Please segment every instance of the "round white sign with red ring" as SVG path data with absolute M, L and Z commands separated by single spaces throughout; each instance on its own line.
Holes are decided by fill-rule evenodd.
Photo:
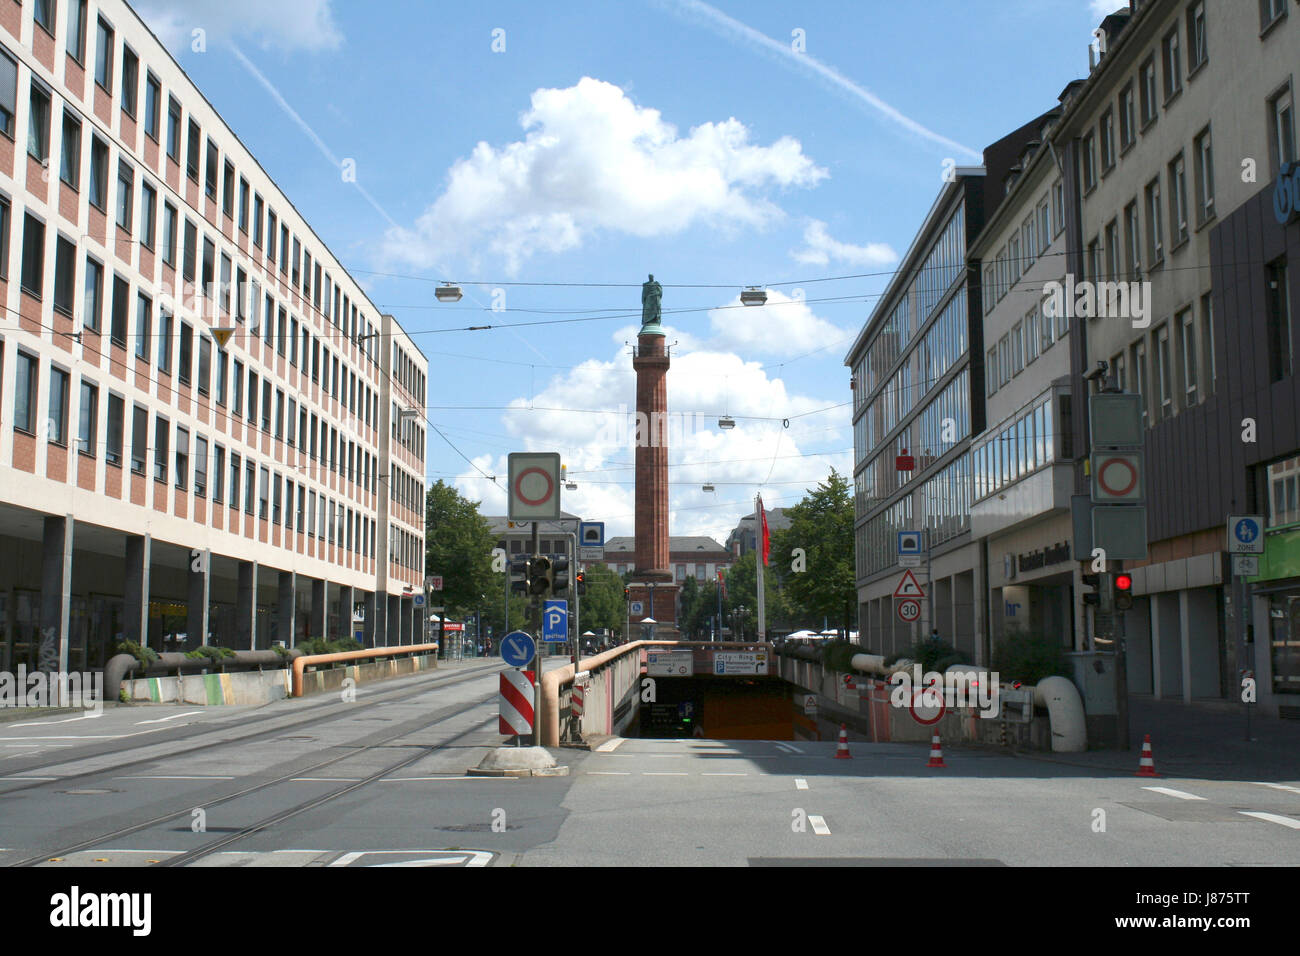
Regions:
M 944 716 L 946 709 L 942 688 L 933 686 L 914 688 L 912 699 L 908 707 L 914 720 L 923 725 L 932 725 L 936 723 Z
M 897 616 L 903 623 L 912 623 L 920 619 L 921 611 L 921 606 L 918 601 L 910 599 L 898 601 L 896 609 Z
M 550 474 L 544 469 L 537 467 L 532 467 L 524 470 L 517 475 L 515 483 L 515 491 L 518 498 L 526 504 L 534 506 L 543 504 L 551 498 L 554 488 Z M 526 479 L 534 475 L 538 475 L 544 483 L 545 491 L 539 495 L 535 496 L 530 495 L 525 492 Z M 535 490 L 538 486 L 536 479 L 526 482 L 529 488 Z
M 1111 457 L 1103 459 L 1099 462 L 1097 477 L 1100 489 L 1110 496 L 1119 498 L 1128 496 L 1136 487 L 1139 479 L 1138 469 L 1129 457 Z

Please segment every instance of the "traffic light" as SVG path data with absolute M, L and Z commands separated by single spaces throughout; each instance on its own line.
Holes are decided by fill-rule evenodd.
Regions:
M 538 596 L 546 594 L 551 589 L 551 562 L 548 557 L 540 555 L 533 555 L 529 563 L 528 578 L 528 594 Z
M 624 587 L 624 593 L 625 601 L 630 601 L 630 587 Z
M 1081 578 L 1084 591 L 1082 595 L 1082 603 L 1086 606 L 1099 607 L 1101 602 L 1101 582 L 1102 576 L 1098 574 L 1083 574 Z
M 1114 579 L 1114 602 L 1116 611 L 1123 611 L 1131 608 L 1133 604 L 1132 583 L 1132 576 L 1126 573 L 1118 573 Z
M 579 596 L 585 595 L 586 593 L 585 570 L 579 570 L 576 574 L 576 591 Z
M 552 593 L 558 595 L 567 592 L 569 587 L 569 572 L 570 560 L 567 555 L 560 555 L 553 559 L 551 579 Z
M 530 561 L 528 556 L 521 555 L 512 559 L 510 571 L 510 589 L 512 593 L 521 594 L 528 594 L 528 588 Z

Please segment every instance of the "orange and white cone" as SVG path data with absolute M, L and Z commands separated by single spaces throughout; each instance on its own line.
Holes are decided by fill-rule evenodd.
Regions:
M 842 723 L 838 740 L 837 751 L 835 755 L 836 759 L 851 759 L 851 755 L 849 751 L 848 745 L 846 725 Z
M 1139 769 L 1135 775 L 1145 777 L 1159 777 L 1160 775 L 1155 771 L 1149 733 L 1144 738 Z
M 942 752 L 939 734 L 935 732 L 932 737 L 932 745 L 929 762 L 927 763 L 927 767 L 931 767 L 946 768 Z

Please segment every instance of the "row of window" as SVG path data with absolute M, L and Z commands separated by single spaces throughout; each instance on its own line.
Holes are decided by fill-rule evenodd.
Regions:
M 1213 390 L 1217 373 L 1214 357 L 1212 297 L 1207 291 L 1200 299 L 1200 318 L 1191 304 L 1180 310 L 1171 321 L 1163 323 L 1110 359 L 1111 374 L 1122 389 L 1139 392 L 1143 398 L 1143 425 L 1149 422 L 1152 407 L 1157 420 L 1165 419 L 1204 400 Z M 1273 339 L 1270 350 L 1273 366 L 1270 380 L 1275 381 L 1291 372 L 1290 316 L 1285 287 L 1285 265 L 1274 265 L 1271 278 L 1280 278 L 1283 290 L 1269 301 L 1269 326 Z M 1207 356 L 1206 381 L 1203 385 L 1200 357 Z M 1154 395 L 1148 388 L 1153 376 L 1156 388 Z M 1148 354 L 1153 357 L 1150 373 L 1148 369 Z
M 1040 301 L 987 352 L 985 370 L 986 394 L 991 397 L 1050 348 L 1057 341 L 1064 341 L 1068 333 L 1068 309 L 1061 309 L 1061 314 L 1053 318 L 1046 306 L 1047 299 Z
M 1040 255 L 1044 254 L 1055 237 L 1063 232 L 1065 199 L 1063 182 L 1058 180 L 1050 187 L 1050 203 L 1047 193 L 1040 199 L 1033 214 L 1026 218 L 1021 227 L 994 256 L 992 261 L 984 264 L 982 293 L 983 311 L 987 317 Z
M 973 444 L 971 456 L 973 464 L 974 500 L 979 500 L 1000 490 L 1055 460 L 1065 460 L 1073 456 L 1065 449 L 1056 448 L 1056 428 L 1051 397 L 1035 403 L 1016 418 L 999 428 L 992 429 L 985 438 Z M 1060 396 L 1062 421 L 1069 423 L 1069 395 Z
M 408 474 L 394 465 L 392 469 L 393 479 L 390 483 L 390 496 L 392 501 L 418 513 L 423 509 L 424 486 L 421 480 Z
M 393 376 L 395 380 L 404 386 L 408 392 L 423 401 L 426 395 L 426 379 L 416 363 L 395 341 L 393 347 Z
M 391 533 L 390 548 L 390 559 L 403 567 L 410 569 L 418 574 L 423 574 L 424 556 L 424 538 L 410 533 L 394 525 L 389 528 Z
M 961 276 L 965 268 L 965 232 L 964 203 L 957 209 L 940 235 L 915 279 L 917 327 L 924 325 L 931 312 L 956 279 Z

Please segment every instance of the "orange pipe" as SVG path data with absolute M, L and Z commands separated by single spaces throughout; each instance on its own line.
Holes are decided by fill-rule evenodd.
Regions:
M 315 655 L 306 655 L 295 658 L 292 665 L 292 697 L 301 697 L 303 692 L 303 680 L 305 668 L 309 666 L 346 660 L 387 657 L 424 651 L 438 651 L 437 643 L 386 648 L 378 648 L 355 651 Z

